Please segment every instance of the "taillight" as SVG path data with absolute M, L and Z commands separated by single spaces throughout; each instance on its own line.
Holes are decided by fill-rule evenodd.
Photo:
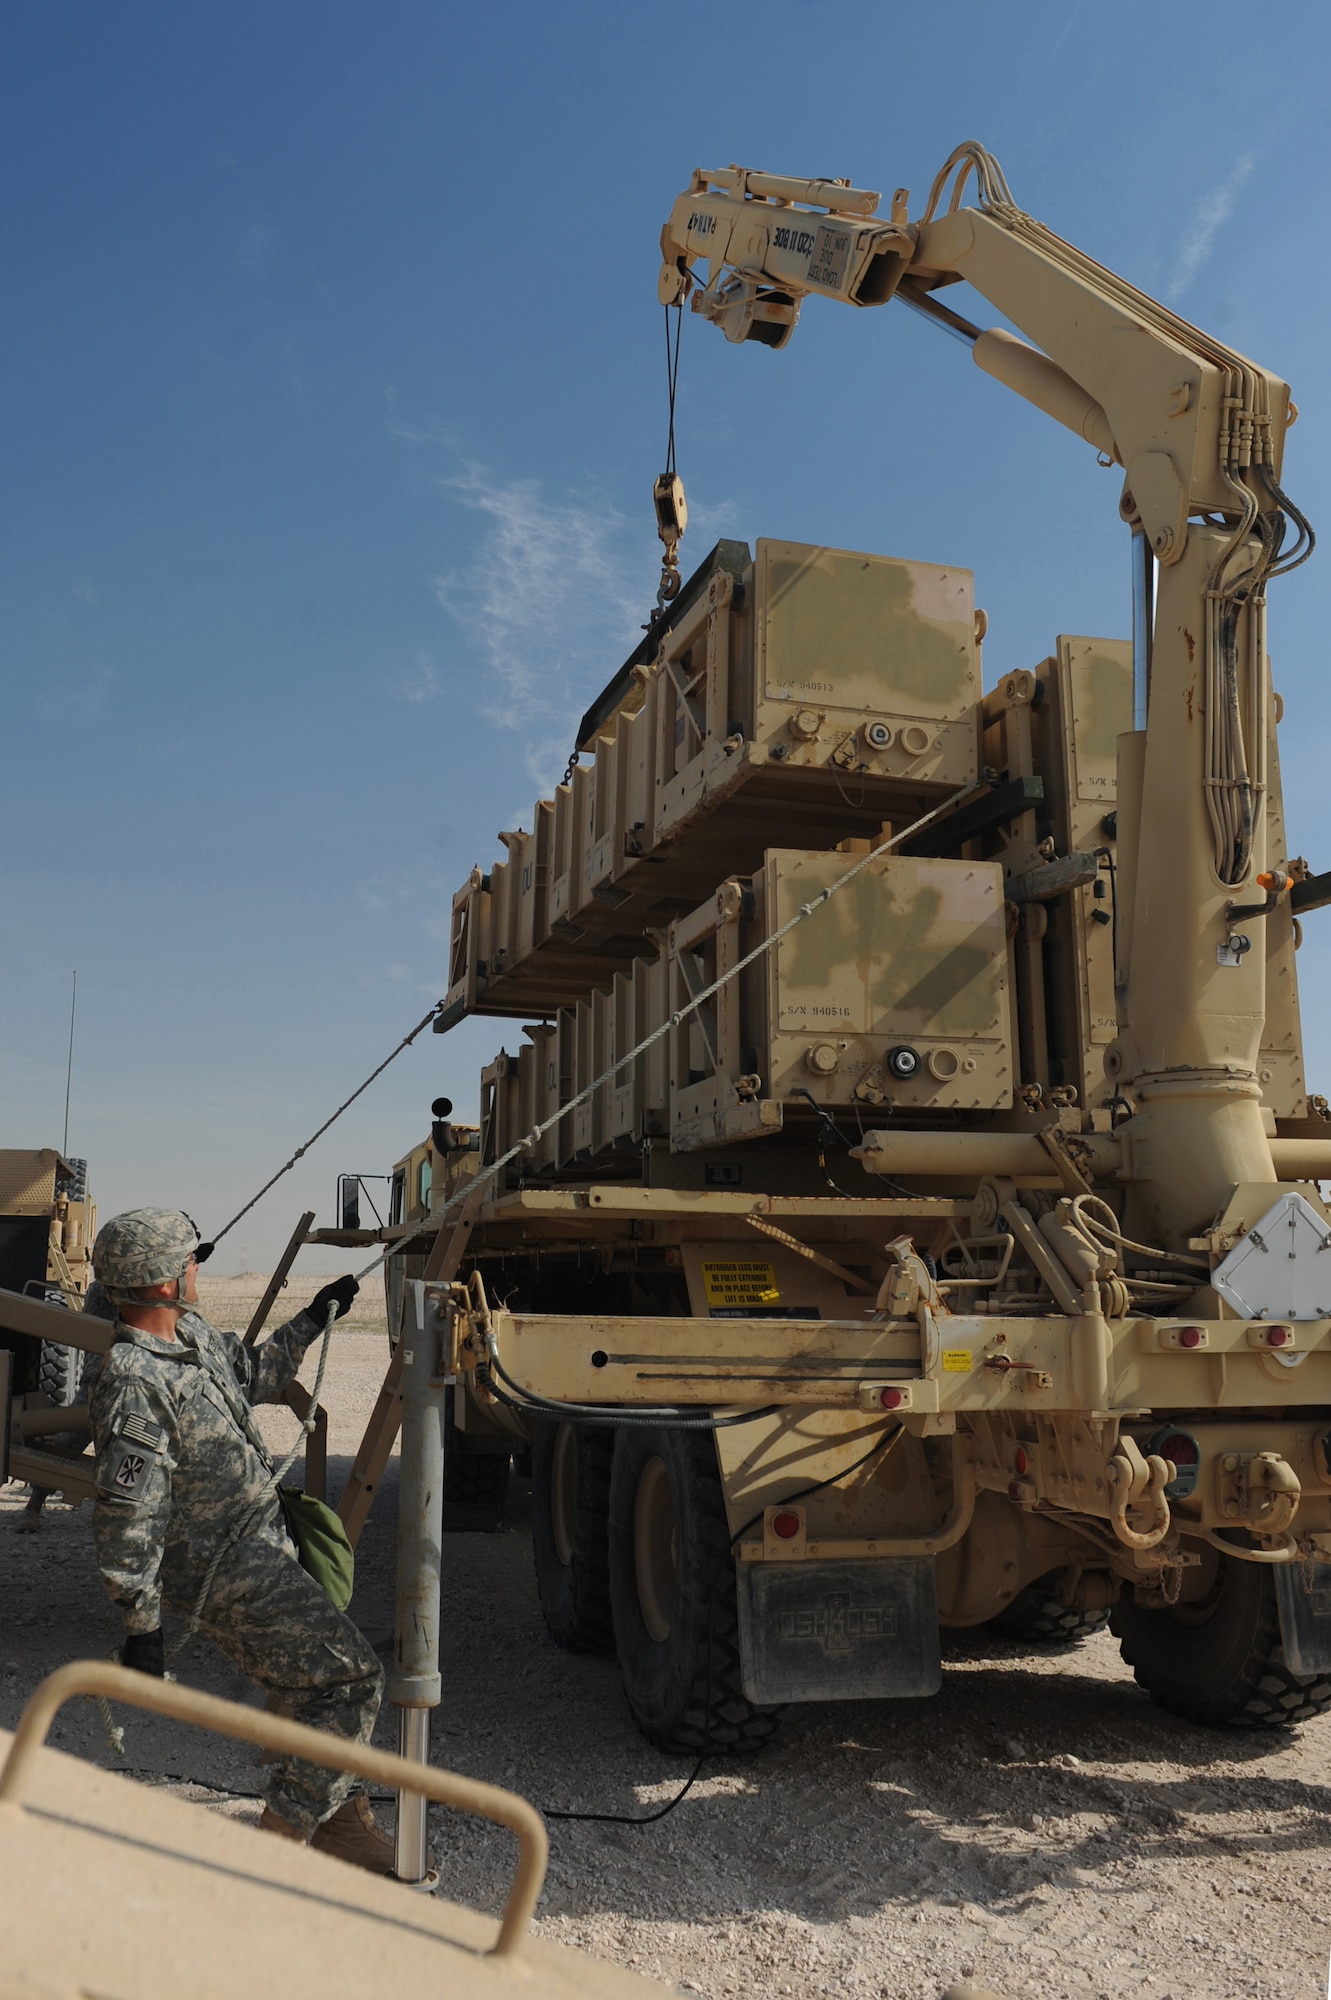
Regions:
M 799 1535 L 801 1524 L 799 1514 L 789 1510 L 784 1510 L 773 1514 L 770 1524 L 772 1533 L 780 1539 L 792 1539 Z
M 1166 1495 L 1172 1499 L 1187 1498 L 1195 1491 L 1200 1473 L 1201 1453 L 1199 1444 L 1195 1437 L 1183 1430 L 1167 1427 L 1155 1433 L 1148 1443 L 1147 1455 L 1156 1455 L 1172 1462 L 1176 1469 L 1176 1477 L 1164 1487 Z

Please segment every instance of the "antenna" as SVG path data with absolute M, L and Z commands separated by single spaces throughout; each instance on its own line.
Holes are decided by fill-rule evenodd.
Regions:
M 68 1139 L 75 1024 L 75 1016 L 77 992 L 77 970 L 73 969 L 72 976 L 71 1003 L 64 1127 L 64 1134 L 62 1148 L 63 1155 L 68 1158 Z

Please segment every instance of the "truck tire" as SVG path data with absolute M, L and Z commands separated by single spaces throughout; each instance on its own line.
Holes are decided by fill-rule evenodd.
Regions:
M 453 1419 L 454 1387 L 445 1389 L 443 1504 L 443 1527 L 446 1532 L 495 1532 L 502 1526 L 511 1468 L 511 1451 L 508 1447 L 493 1448 L 488 1438 L 483 1441 L 459 1430 Z
M 40 1343 L 35 1387 L 57 1407 L 69 1407 L 77 1402 L 84 1355 L 83 1350 L 44 1340 Z
M 1083 1610 L 1064 1604 L 1050 1585 L 1050 1579 L 1039 1579 L 1021 1592 L 1004 1610 L 988 1621 L 989 1630 L 1010 1641 L 1056 1647 L 1072 1647 L 1104 1628 L 1109 1619 L 1107 1610 Z
M 1110 1623 L 1136 1679 L 1158 1705 L 1187 1720 L 1213 1726 L 1283 1729 L 1325 1713 L 1331 1706 L 1331 1677 L 1295 1675 L 1285 1661 L 1273 1578 L 1266 1566 L 1220 1556 L 1211 1588 L 1202 1599 L 1166 1609 L 1143 1608 L 1126 1594 L 1111 1612 Z
M 610 1485 L 609 1570 L 616 1649 L 624 1688 L 636 1722 L 647 1740 L 667 1754 L 750 1753 L 770 1741 L 778 1728 L 778 1712 L 750 1703 L 742 1688 L 734 1561 L 713 1438 L 710 1433 L 623 1426 L 616 1433 Z
M 608 1529 L 614 1433 L 610 1428 L 541 1420 L 535 1428 L 531 1454 L 533 1547 L 538 1596 L 545 1623 L 557 1646 L 572 1652 L 607 1654 L 615 1650 L 608 1556 Z

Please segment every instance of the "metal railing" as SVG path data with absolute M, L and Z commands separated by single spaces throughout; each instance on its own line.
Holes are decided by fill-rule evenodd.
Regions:
M 107 1662 L 84 1660 L 70 1663 L 44 1678 L 25 1706 L 0 1775 L 0 1806 L 18 1810 L 37 1755 L 61 1706 L 75 1696 L 99 1696 L 290 1756 L 352 1774 L 395 1791 L 406 1791 L 504 1826 L 519 1839 L 519 1858 L 491 1955 L 507 1959 L 519 1954 L 543 1885 L 549 1842 L 543 1820 L 529 1801 L 505 1790 L 393 1754 Z

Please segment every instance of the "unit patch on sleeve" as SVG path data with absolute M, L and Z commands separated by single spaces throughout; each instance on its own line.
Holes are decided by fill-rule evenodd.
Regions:
M 120 1419 L 115 1432 L 99 1459 L 96 1478 L 97 1490 L 104 1495 L 137 1502 L 148 1498 L 155 1469 L 164 1470 L 163 1461 L 167 1439 L 166 1428 L 135 1413 Z
M 131 1491 L 137 1488 L 147 1467 L 147 1460 L 144 1455 L 126 1451 L 121 1456 L 119 1465 L 114 1475 L 114 1485 L 122 1490 Z

